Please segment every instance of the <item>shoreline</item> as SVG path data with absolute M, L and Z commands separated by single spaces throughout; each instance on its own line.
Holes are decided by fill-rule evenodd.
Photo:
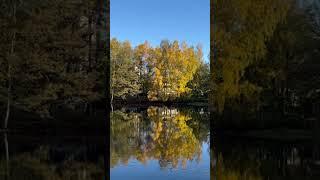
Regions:
M 209 104 L 208 101 L 165 101 L 167 102 L 159 101 L 114 101 L 112 105 L 114 106 L 112 107 L 126 107 L 135 106 L 139 107 L 158 106 L 181 106 L 181 107 L 185 106 L 204 107 L 208 107 Z
M 311 141 L 316 139 L 320 139 L 318 135 L 318 133 L 316 133 L 312 130 L 301 129 L 279 128 L 272 128 L 268 129 L 253 129 L 242 132 L 237 131 L 233 130 L 224 130 L 226 131 L 220 130 L 221 131 L 215 133 L 215 135 L 219 138 L 230 138 L 234 139 L 234 138 L 255 140 L 272 141 L 297 142 L 295 141 Z

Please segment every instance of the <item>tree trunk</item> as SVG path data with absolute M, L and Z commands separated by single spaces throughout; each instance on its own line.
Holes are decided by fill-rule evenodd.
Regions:
M 110 100 L 111 112 L 113 112 L 113 102 L 114 94 L 112 89 L 111 91 L 111 99 Z
M 111 112 L 114 112 L 113 108 L 113 104 L 111 104 Z
M 88 55 L 88 72 L 91 72 L 92 70 L 92 24 L 93 14 L 91 9 L 89 9 L 88 25 L 88 31 L 89 35 L 88 42 L 89 40 L 88 44 L 89 42 Z M 89 8 L 91 8 L 90 6 Z
M 8 58 L 8 66 L 7 79 L 8 83 L 7 92 L 7 106 L 6 115 L 4 123 L 4 127 L 6 130 L 8 126 L 9 116 L 10 118 L 11 102 L 11 91 L 12 87 L 11 70 L 11 66 L 10 61 L 12 56 L 13 58 L 15 43 L 16 36 L 16 32 L 17 31 L 13 30 L 13 35 L 11 43 L 10 58 Z M 14 2 L 13 7 L 13 23 L 15 26 L 16 22 L 16 5 Z
M 11 83 L 10 76 L 10 72 L 8 72 L 8 82 L 7 97 L 8 95 L 7 100 L 7 107 L 5 119 L 4 123 L 4 127 L 6 130 L 8 126 L 9 116 L 10 118 L 11 102 Z M 8 71 L 10 71 L 9 68 L 10 70 L 10 66 L 9 64 Z

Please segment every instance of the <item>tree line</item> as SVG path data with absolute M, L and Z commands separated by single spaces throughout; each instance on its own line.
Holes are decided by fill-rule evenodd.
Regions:
M 129 41 L 119 41 L 115 38 L 113 38 L 110 43 L 111 61 L 111 99 L 118 98 L 126 99 L 131 98 L 140 98 L 150 101 L 173 101 L 180 98 L 195 97 L 203 97 L 207 96 L 208 90 L 209 66 L 204 62 L 202 48 L 199 44 L 197 47 L 189 46 L 185 42 L 180 43 L 176 41 L 171 42 L 167 40 L 163 40 L 158 47 L 153 47 L 147 42 L 140 44 L 133 48 Z
M 210 86 L 211 91 L 210 96 L 211 106 L 222 112 L 227 108 L 235 109 L 244 108 L 246 112 L 259 110 L 262 106 L 273 106 L 285 112 L 289 106 L 296 106 L 298 102 L 302 105 L 303 100 L 307 98 L 307 94 L 311 93 L 319 88 L 319 68 L 317 60 L 320 54 L 319 49 L 319 11 L 312 6 L 302 7 L 294 0 L 265 0 L 261 1 L 249 0 L 212 0 L 212 7 L 213 17 L 211 21 L 211 33 L 213 36 L 210 41 L 212 46 Z
M 116 39 L 110 41 L 110 62 L 108 56 L 108 7 L 103 0 L 76 1 L 72 0 L 34 1 L 3 0 L 1 4 L 0 19 L 0 99 L 1 109 L 5 109 L 4 114 L 6 127 L 10 114 L 10 107 L 16 107 L 24 110 L 36 112 L 44 116 L 49 116 L 52 104 L 61 104 L 72 106 L 80 103 L 85 104 L 103 99 L 110 88 L 111 100 L 136 98 L 151 101 L 173 101 L 181 99 L 199 99 L 209 97 L 212 106 L 222 112 L 227 107 L 246 107 L 250 110 L 256 110 L 267 104 L 283 109 L 288 105 L 295 105 L 295 98 L 303 99 L 314 94 L 319 90 L 319 70 L 317 59 L 320 55 L 318 44 L 320 35 L 319 10 L 309 7 L 300 8 L 295 0 L 264 0 L 260 1 L 250 0 L 213 0 L 211 30 L 211 65 L 203 61 L 203 54 L 201 46 L 192 47 L 183 42 L 163 40 L 157 47 L 152 47 L 148 42 L 132 47 L 129 41 L 122 42 Z M 105 79 L 110 75 L 110 83 Z
M 0 21 L 1 26 L 0 37 L 0 102 L 6 110 L 5 121 L 5 127 L 7 127 L 10 111 L 10 107 L 14 107 L 25 110 L 36 112 L 43 116 L 50 116 L 50 109 L 53 104 L 62 104 L 72 106 L 78 103 L 89 103 L 103 98 L 105 90 L 106 69 L 107 57 L 107 44 L 108 40 L 107 29 L 109 25 L 107 20 L 109 6 L 107 6 L 106 1 L 97 0 L 81 1 L 68 0 L 42 1 L 32 1 L 5 0 L 1 2 Z

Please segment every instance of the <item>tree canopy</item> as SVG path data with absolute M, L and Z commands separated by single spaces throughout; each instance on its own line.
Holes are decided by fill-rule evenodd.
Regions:
M 152 47 L 146 42 L 135 47 L 132 49 L 129 41 L 121 42 L 115 39 L 114 38 L 111 42 L 111 55 L 112 69 L 111 76 L 112 81 L 111 88 L 114 96 L 125 98 L 129 96 L 136 96 L 141 95 L 146 97 L 151 101 L 162 101 L 173 100 L 182 96 L 192 93 L 192 88 L 205 88 L 206 85 L 200 77 L 205 78 L 205 71 L 202 75 L 197 71 L 202 70 L 206 70 L 203 64 L 203 55 L 201 45 L 195 48 L 184 43 L 180 43 L 176 41 L 171 42 L 167 40 L 161 42 L 160 46 Z M 193 86 L 188 85 L 192 80 Z M 199 77 L 196 79 L 194 79 L 197 73 Z M 204 93 L 207 90 L 203 90 Z
M 50 115 L 49 110 L 51 105 L 58 102 L 64 104 L 71 105 L 78 102 L 90 102 L 98 100 L 104 96 L 101 84 L 105 81 L 103 69 L 101 68 L 105 62 L 101 56 L 105 56 L 101 50 L 101 42 L 105 42 L 99 34 L 101 30 L 100 24 L 103 19 L 99 19 L 96 15 L 99 10 L 100 1 L 81 1 L 65 0 L 49 1 L 45 0 L 40 2 L 30 1 L 4 1 L 1 11 L 1 29 L 7 29 L 0 32 L 1 40 L 0 45 L 1 49 L 0 64 L 0 101 L 4 102 L 7 98 L 10 105 L 29 111 L 33 111 L 45 116 Z

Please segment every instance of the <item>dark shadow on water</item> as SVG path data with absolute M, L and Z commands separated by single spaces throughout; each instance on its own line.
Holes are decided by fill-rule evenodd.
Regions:
M 31 136 L 12 134 L 1 134 L 0 151 L 0 179 L 21 179 L 25 180 L 50 179 L 62 180 L 73 179 L 84 179 L 86 180 L 105 179 L 105 173 L 104 158 L 106 150 L 103 136 Z
M 273 140 L 246 138 L 240 138 L 224 136 L 215 136 L 213 142 L 211 153 L 211 177 L 215 180 L 217 179 L 221 180 L 228 179 L 271 179 L 275 180 L 286 179 L 308 179 L 312 180 L 319 179 L 320 175 L 320 143 L 319 139 L 314 138 L 310 140 L 294 141 Z
M 50 117 L 40 117 L 38 114 L 29 112 L 14 108 L 12 108 L 11 116 L 10 117 L 7 131 L 12 134 L 29 135 L 37 136 L 40 135 L 50 135 L 54 136 L 69 135 L 73 136 L 78 135 L 87 135 L 89 136 L 94 135 L 105 136 L 106 129 L 107 127 L 105 122 L 109 118 L 106 118 L 106 110 L 102 108 L 92 108 L 89 112 L 85 112 L 81 109 L 72 109 L 64 108 L 56 109 L 52 110 Z M 1 127 L 0 130 L 1 133 Z

